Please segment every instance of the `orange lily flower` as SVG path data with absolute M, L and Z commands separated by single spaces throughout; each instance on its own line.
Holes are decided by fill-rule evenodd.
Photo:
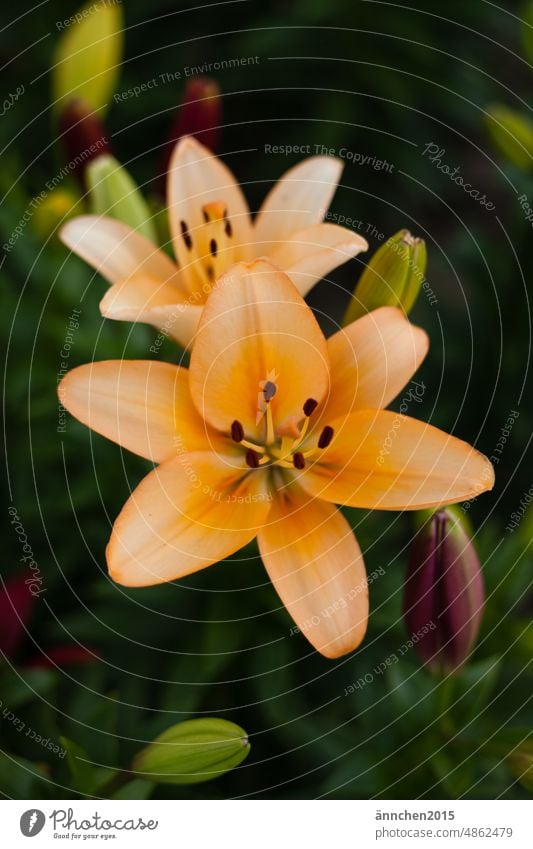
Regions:
M 112 361 L 88 364 L 69 372 L 58 388 L 61 402 L 77 419 L 126 448 L 159 464 L 136 488 L 115 523 L 106 553 L 110 574 L 121 585 L 139 587 L 175 580 L 230 556 L 257 536 L 261 557 L 280 598 L 302 632 L 319 652 L 332 659 L 355 649 L 363 639 L 368 619 L 368 599 L 363 556 L 350 526 L 335 504 L 371 509 L 406 510 L 434 507 L 470 498 L 493 486 L 494 475 L 490 462 L 468 444 L 425 423 L 383 409 L 409 381 L 428 351 L 428 337 L 395 308 L 385 307 L 364 316 L 326 340 L 313 315 L 288 277 L 265 260 L 237 264 L 217 282 L 205 307 L 193 348 L 189 369 L 154 361 Z
M 185 347 L 191 342 L 204 306 L 215 280 L 235 262 L 266 256 L 287 273 L 303 296 L 315 283 L 368 247 L 365 239 L 348 229 L 323 221 L 341 175 L 342 162 L 334 157 L 319 156 L 307 158 L 287 172 L 270 191 L 253 222 L 245 198 L 234 176 L 223 162 L 191 136 L 178 141 L 171 159 L 168 177 L 168 214 L 176 263 L 163 251 L 122 222 L 103 216 L 86 215 L 69 220 L 61 230 L 60 237 L 68 247 L 91 265 L 112 284 L 100 304 L 101 314 L 108 318 L 149 323 Z

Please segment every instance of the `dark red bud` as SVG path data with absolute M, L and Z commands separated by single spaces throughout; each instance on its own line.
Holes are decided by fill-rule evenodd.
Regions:
M 435 512 L 418 533 L 412 545 L 404 593 L 404 618 L 410 637 L 415 638 L 414 649 L 424 663 L 434 670 L 450 672 L 462 665 L 471 653 L 479 631 L 484 605 L 484 584 L 479 560 L 473 544 L 459 517 L 448 508 Z
M 65 153 L 65 166 L 69 174 L 74 174 L 83 189 L 85 188 L 84 175 L 86 165 L 99 155 L 110 152 L 110 146 L 103 125 L 97 116 L 80 97 L 69 101 L 63 108 L 59 117 L 59 128 L 61 143 Z
M 32 668 L 48 668 L 56 666 L 62 668 L 66 666 L 77 666 L 101 660 L 97 652 L 91 649 L 76 645 L 61 645 L 54 647 L 43 649 L 41 653 L 31 658 L 26 665 Z

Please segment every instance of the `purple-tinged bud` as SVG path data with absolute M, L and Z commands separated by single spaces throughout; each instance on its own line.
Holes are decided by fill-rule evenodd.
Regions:
M 412 545 L 404 593 L 404 619 L 415 649 L 423 663 L 435 671 L 450 672 L 461 666 L 471 653 L 479 631 L 484 603 L 484 584 L 479 560 L 472 541 L 459 514 L 450 508 L 437 510 L 419 530 Z
M 62 146 L 65 152 L 66 166 L 69 172 L 75 175 L 82 188 L 86 187 L 84 177 L 86 166 L 95 158 L 110 151 L 110 146 L 103 125 L 97 116 L 81 98 L 76 98 L 69 101 L 63 108 L 59 117 L 59 129 Z
M 166 176 L 170 160 L 175 145 L 183 136 L 193 136 L 201 143 L 216 153 L 219 145 L 220 128 L 222 116 L 222 102 L 220 94 L 220 87 L 216 81 L 207 77 L 199 77 L 189 81 L 186 85 L 183 98 L 171 127 L 168 138 L 163 150 L 161 173 L 161 182 L 163 192 L 166 185 Z

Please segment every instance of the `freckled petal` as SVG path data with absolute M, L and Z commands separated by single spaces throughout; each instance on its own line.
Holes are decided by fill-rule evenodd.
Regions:
M 326 276 L 333 270 L 361 252 L 368 250 L 368 244 L 362 237 L 347 229 L 333 224 L 323 223 L 300 230 L 277 245 L 269 256 L 272 262 L 287 273 L 302 295 L 307 294 L 314 284 Z
M 298 231 L 323 221 L 338 184 L 343 166 L 341 161 L 333 157 L 318 157 L 307 158 L 286 172 L 270 191 L 261 207 L 254 227 L 258 254 L 265 255 L 270 254 L 273 244 L 282 241 Z
M 390 307 L 382 307 L 368 314 L 340 330 L 328 339 L 328 349 L 331 367 L 331 391 L 322 416 L 323 422 L 360 409 L 378 409 L 386 407 L 403 389 L 420 366 L 426 355 L 429 345 L 427 334 L 407 320 L 400 310 Z
M 173 458 L 153 470 L 134 491 L 116 520 L 106 554 L 110 575 L 116 582 L 126 586 L 147 586 L 174 580 L 202 569 L 231 555 L 252 540 L 268 516 L 270 505 L 266 476 L 262 472 L 243 475 L 243 470 L 233 467 L 231 458 L 209 452 L 197 452 Z
M 488 459 L 468 444 L 426 423 L 388 411 L 365 410 L 331 422 L 335 434 L 330 446 L 321 453 L 316 461 L 299 479 L 302 486 L 313 495 L 335 503 L 368 509 L 405 510 L 427 508 L 464 501 L 492 488 L 494 481 L 494 470 Z
M 191 394 L 198 411 L 216 428 L 227 432 L 235 418 L 240 421 L 249 437 L 256 433 L 256 421 L 264 380 L 276 383 L 277 391 L 271 402 L 274 421 L 280 424 L 292 416 L 302 417 L 303 404 L 312 395 L 318 402 L 326 392 L 329 380 L 325 339 L 312 313 L 288 278 L 266 261 L 258 260 L 250 264 L 240 263 L 220 278 L 205 307 L 193 349 L 190 368 Z M 260 424 L 261 435 L 265 427 L 263 419 Z
M 166 336 L 170 336 L 183 347 L 187 347 L 194 337 L 202 311 L 202 307 L 185 298 L 179 289 L 170 283 L 163 283 L 150 277 L 132 277 L 110 288 L 100 303 L 100 309 L 103 316 L 110 319 L 134 322 L 144 322 L 154 326 Z
M 363 557 L 354 535 L 347 521 L 335 507 L 324 502 L 311 499 L 294 485 L 287 489 L 285 498 L 277 497 L 263 529 L 257 534 L 260 552 L 267 571 L 281 599 L 298 627 L 317 650 L 327 657 L 335 658 L 354 650 L 361 642 L 365 634 L 368 617 L 368 591 Z
M 93 267 L 112 284 L 120 283 L 134 275 L 169 283 L 179 291 L 182 290 L 179 270 L 167 255 L 147 239 L 118 220 L 102 216 L 87 215 L 75 218 L 65 224 L 60 230 L 60 238 L 70 249 Z
M 189 390 L 187 370 L 167 363 L 148 361 L 104 361 L 85 365 L 69 371 L 60 384 L 58 392 L 61 403 L 75 417 L 93 430 L 138 455 L 157 462 L 173 457 L 179 452 L 208 448 L 214 435 L 201 419 L 191 401 Z
M 233 174 L 222 161 L 192 137 L 186 137 L 178 142 L 171 159 L 168 177 L 168 195 L 170 226 L 175 253 L 181 266 L 186 269 L 192 259 L 183 239 L 181 221 L 185 222 L 190 236 L 194 242 L 198 228 L 204 225 L 202 207 L 209 202 L 218 201 L 224 202 L 227 208 L 227 214 L 233 230 L 233 243 L 237 248 L 238 258 L 246 258 L 249 254 L 251 235 L 251 225 L 248 204 Z

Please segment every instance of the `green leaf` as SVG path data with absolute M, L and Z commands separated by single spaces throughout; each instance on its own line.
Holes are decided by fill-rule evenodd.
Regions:
M 153 243 L 157 245 L 157 238 L 153 221 L 153 215 L 148 205 L 144 199 L 137 185 L 127 170 L 112 155 L 104 154 L 94 159 L 86 168 L 86 180 L 89 191 L 91 210 L 94 214 L 111 216 L 121 221 L 140 233 Z
M 66 750 L 66 760 L 76 788 L 81 794 L 88 795 L 92 795 L 97 787 L 98 781 L 98 777 L 95 769 L 89 761 L 87 753 L 76 743 L 63 736 L 60 739 L 61 746 Z
M 123 45 L 123 27 L 122 4 L 110 2 L 95 2 L 91 0 L 74 15 L 75 20 L 69 23 L 62 33 L 54 55 L 52 69 L 52 82 L 54 109 L 70 98 L 80 97 L 95 110 L 106 111 L 116 86 L 121 64 Z
M 138 800 L 150 798 L 155 786 L 153 782 L 146 781 L 143 779 L 134 779 L 126 784 L 114 793 L 112 794 L 111 798 L 116 799 L 131 799 Z
M 136 756 L 132 766 L 133 771 L 156 782 L 174 784 L 190 784 L 208 781 L 221 775 L 240 764 L 247 756 L 250 750 L 250 745 L 246 732 L 237 725 L 222 719 L 208 718 L 190 720 L 177 724 L 169 728 Z

